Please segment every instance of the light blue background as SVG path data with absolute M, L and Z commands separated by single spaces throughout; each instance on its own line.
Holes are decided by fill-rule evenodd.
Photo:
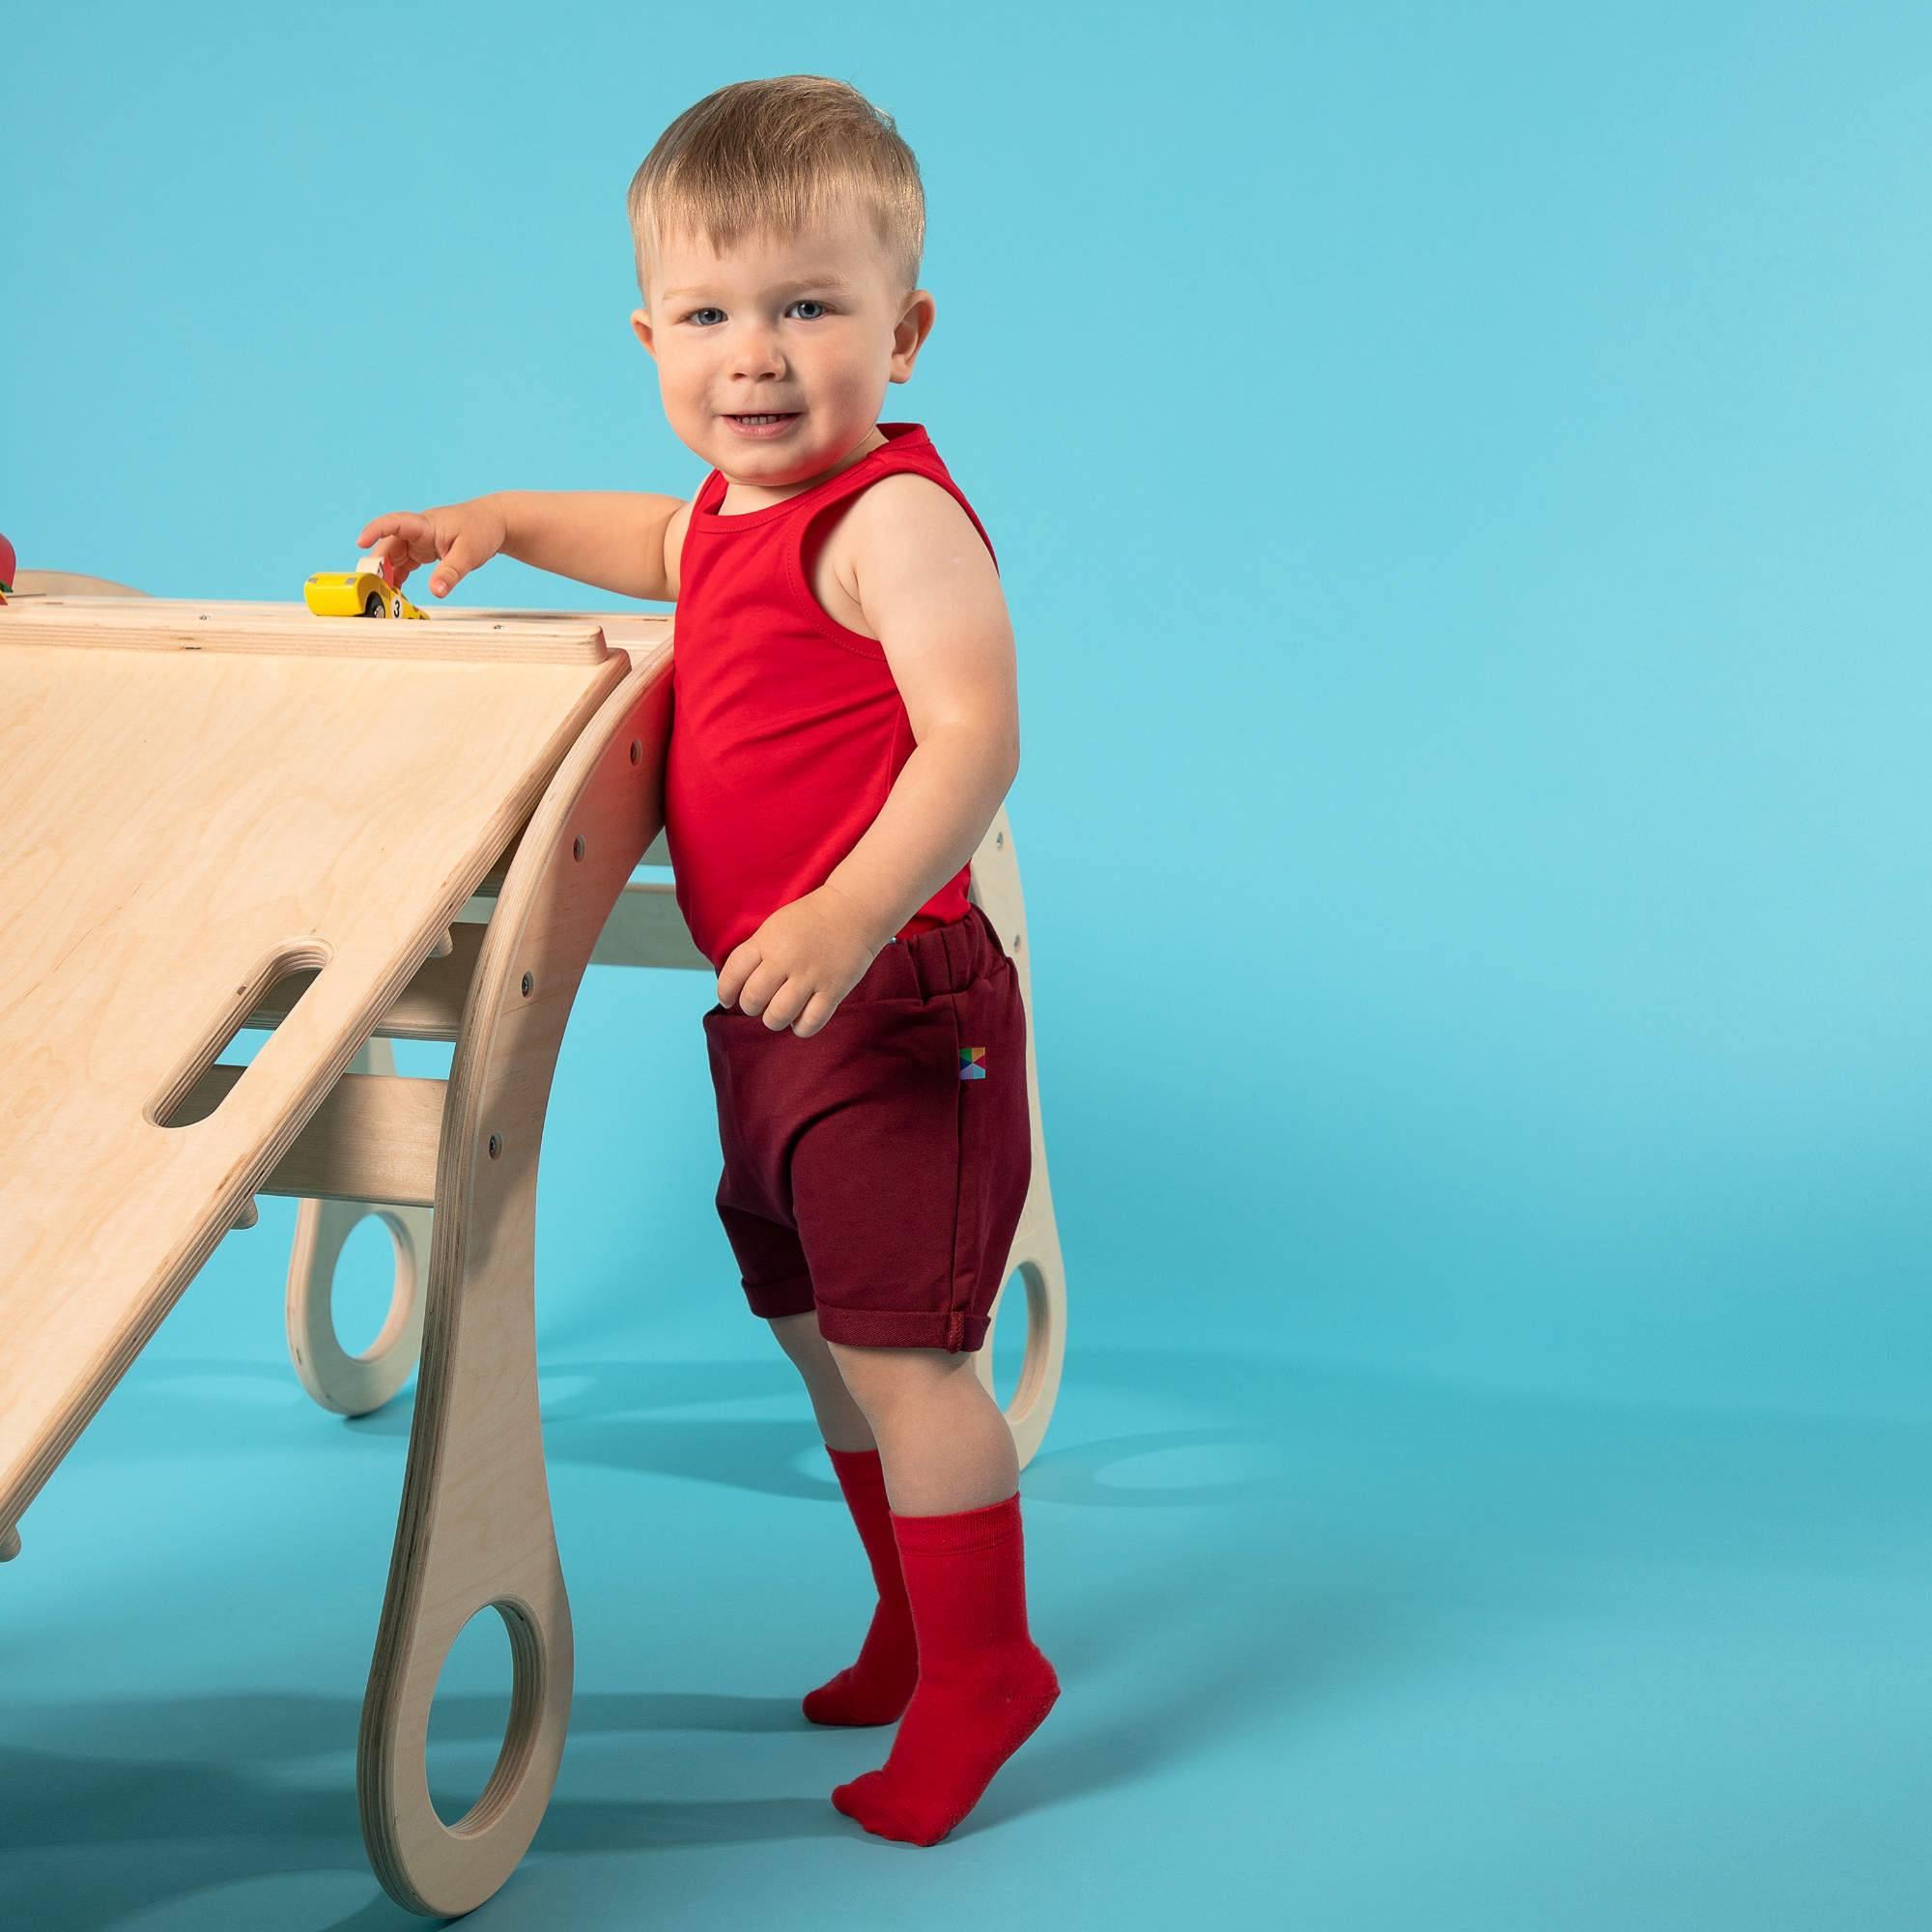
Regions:
M 1065 1389 L 1024 1489 L 1034 1623 L 1069 1693 L 962 1831 L 928 1854 L 864 1839 L 822 1794 L 884 1754 L 889 1733 L 803 1734 L 793 1701 L 856 1641 L 870 1599 L 799 1386 L 743 1306 L 710 1203 L 718 1156 L 697 1025 L 704 977 L 592 974 L 571 1024 L 546 1140 L 539 1303 L 553 1484 L 578 1630 L 580 1699 L 562 1781 L 534 1852 L 479 1925 L 1100 1926 L 1907 1928 L 1932 1915 L 1924 1750 L 1932 902 L 1925 850 L 1929 15 L 1906 5 L 783 8 L 43 8 L 6 26 L 0 121 L 0 523 L 27 565 L 99 572 L 160 594 L 291 598 L 377 513 L 502 487 L 695 488 L 636 341 L 624 186 L 665 123 L 724 81 L 803 70 L 848 78 L 897 118 L 924 171 L 937 330 L 887 418 L 923 421 L 997 542 L 1018 636 L 1025 761 L 1009 802 L 1026 883 L 1043 1124 L 1072 1300 Z M 26 1556 L 0 1576 L 11 1687 L 0 1720 L 0 1890 L 48 1926 L 391 1926 L 355 1833 L 354 1729 L 391 1537 L 409 1405 L 347 1426 L 307 1406 L 280 1351 L 279 1289 L 293 1205 L 264 1200 L 261 1228 L 226 1242 L 25 1520 Z M 499 1736 L 506 1646 L 481 1624 L 460 1642 L 437 1719 L 439 1792 L 474 1797 Z M 455 601 L 612 602 L 504 561 Z M 381 1246 L 370 1236 L 358 1314 L 374 1328 Z

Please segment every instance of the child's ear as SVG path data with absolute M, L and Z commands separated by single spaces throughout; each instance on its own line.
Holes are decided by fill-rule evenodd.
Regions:
M 647 308 L 639 307 L 632 312 L 630 320 L 634 330 L 645 351 L 654 356 L 653 328 Z
M 893 355 L 890 367 L 890 381 L 901 384 L 910 380 L 916 359 L 936 320 L 936 299 L 928 289 L 914 290 L 908 298 L 905 311 L 895 331 Z

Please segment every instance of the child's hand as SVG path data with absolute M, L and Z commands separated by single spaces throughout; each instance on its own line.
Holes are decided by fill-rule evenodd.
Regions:
M 729 953 L 719 980 L 718 998 L 726 1009 L 737 1005 L 747 1015 L 761 1016 L 770 1031 L 790 1029 L 801 1038 L 818 1033 L 869 966 L 883 945 L 872 941 L 865 914 L 850 898 L 828 885 L 778 909 Z
M 459 580 L 499 553 L 507 540 L 507 527 L 501 506 L 494 497 L 486 496 L 420 513 L 396 513 L 376 518 L 366 525 L 357 540 L 358 548 L 376 547 L 373 562 L 398 589 L 417 563 L 438 562 L 429 586 L 437 597 L 444 597 Z

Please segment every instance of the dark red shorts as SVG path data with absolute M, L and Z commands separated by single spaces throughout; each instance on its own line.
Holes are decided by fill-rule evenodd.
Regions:
M 1016 966 L 977 902 L 962 919 L 887 943 L 819 1033 L 807 1037 L 766 1027 L 763 1017 L 717 1005 L 703 1015 L 724 1162 L 715 1200 L 753 1314 L 769 1319 L 815 1310 L 821 1334 L 839 1343 L 976 1352 L 982 1345 L 1030 1186 L 1032 1140 L 1024 1004 Z

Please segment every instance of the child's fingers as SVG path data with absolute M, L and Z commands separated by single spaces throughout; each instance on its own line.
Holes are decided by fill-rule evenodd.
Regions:
M 407 515 L 391 514 L 370 520 L 364 526 L 357 539 L 357 548 L 366 548 L 379 539 L 401 531 L 406 524 L 412 520 Z
M 377 538 L 367 565 L 384 576 L 388 582 L 399 588 L 412 567 L 407 546 L 399 537 Z
M 376 547 L 376 559 L 387 557 L 391 563 L 390 581 L 398 585 L 418 561 L 425 561 L 435 554 L 432 527 L 418 515 L 400 513 L 374 519 L 364 528 L 358 539 L 358 548 Z
M 431 580 L 431 589 L 439 597 L 445 596 L 464 576 L 486 560 L 479 546 L 466 535 L 458 534 L 447 553 L 439 561 Z

